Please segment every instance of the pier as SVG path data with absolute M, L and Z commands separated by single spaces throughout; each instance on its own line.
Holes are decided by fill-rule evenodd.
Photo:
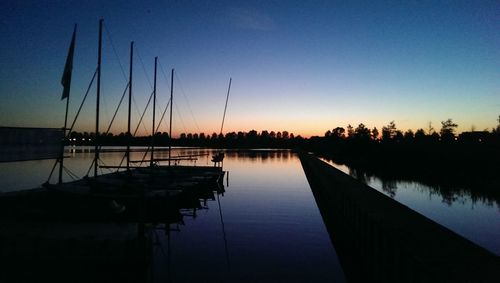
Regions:
M 500 275 L 500 258 L 488 251 L 442 226 L 320 160 L 311 154 L 301 153 L 300 158 L 302 166 L 331 239 L 339 257 L 342 267 L 349 282 L 498 282 Z

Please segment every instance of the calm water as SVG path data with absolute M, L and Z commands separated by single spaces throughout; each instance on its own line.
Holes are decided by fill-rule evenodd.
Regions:
M 265 282 L 344 282 L 344 277 L 338 259 L 297 157 L 288 151 L 254 151 L 250 153 L 227 153 L 223 168 L 229 172 L 228 185 L 225 193 L 215 200 L 207 202 L 204 209 L 198 210 L 195 217 L 186 214 L 183 219 L 183 223 L 160 227 L 154 231 L 156 243 L 153 252 L 154 257 L 153 274 L 156 282 Z M 52 160 L 0 163 L 1 191 L 8 191 L 33 188 L 46 180 L 53 164 Z M 65 160 L 67 167 L 81 178 L 89 168 L 93 155 L 87 148 L 82 153 L 80 149 L 76 152 L 67 151 L 71 157 Z M 100 153 L 103 161 L 107 165 L 118 164 L 123 154 L 115 152 Z M 181 155 L 199 152 L 195 149 L 176 149 L 175 154 Z M 208 157 L 202 157 L 197 161 L 197 165 L 209 165 Z M 144 153 L 134 151 L 132 159 L 140 159 Z
M 153 250 L 154 262 L 152 270 L 154 282 L 191 282 L 195 281 L 224 282 L 275 282 L 279 281 L 302 282 L 341 282 L 345 281 L 334 247 L 331 243 L 297 156 L 288 151 L 250 151 L 246 152 L 227 152 L 224 167 L 230 173 L 225 193 L 214 200 L 209 200 L 194 218 L 191 212 L 184 213 L 183 222 L 160 227 L 154 231 L 156 245 Z M 376 177 L 361 176 L 367 184 L 374 188 L 495 253 L 500 255 L 500 209 L 497 202 L 471 198 L 467 193 L 452 196 L 443 196 L 431 187 L 415 182 L 384 182 Z M 33 188 L 46 181 L 53 164 L 53 159 L 21 162 L 0 163 L 0 189 L 2 192 Z M 90 148 L 75 148 L 67 151 L 66 166 L 81 178 L 87 171 L 93 158 Z M 103 151 L 101 158 L 106 165 L 115 165 L 119 163 L 124 153 Z M 175 149 L 174 156 L 205 152 L 198 149 Z M 348 174 L 357 175 L 347 166 L 329 163 Z M 196 160 L 197 165 L 210 165 L 208 155 Z M 141 159 L 144 152 L 132 152 L 132 159 Z M 159 152 L 159 157 L 167 157 L 167 151 Z M 66 175 L 66 181 L 72 180 Z
M 330 164 L 344 172 L 360 179 L 373 188 L 391 197 L 401 203 L 437 222 L 496 254 L 500 256 L 500 199 L 495 202 L 484 199 L 474 199 L 466 191 L 458 190 L 461 193 L 450 195 L 441 195 L 435 188 L 416 182 L 403 181 L 391 182 L 384 182 L 379 178 L 371 176 L 361 175 L 350 168 L 346 166 L 326 161 Z

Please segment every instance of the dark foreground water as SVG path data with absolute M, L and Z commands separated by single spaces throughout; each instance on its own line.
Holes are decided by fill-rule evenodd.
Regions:
M 206 202 L 201 210 L 194 211 L 185 211 L 182 223 L 160 225 L 153 232 L 155 242 L 153 249 L 152 281 L 159 282 L 344 282 L 344 276 L 334 248 L 331 242 L 298 159 L 294 154 L 288 151 L 248 151 L 226 153 L 224 169 L 229 171 L 228 182 L 224 194 Z M 0 163 L 1 191 L 8 191 L 33 188 L 46 180 L 54 160 L 39 160 L 26 162 Z M 67 153 L 72 157 L 65 160 L 67 167 L 78 176 L 83 176 L 88 169 L 93 156 L 89 149 L 85 150 L 78 149 Z M 107 152 L 100 154 L 104 163 L 110 165 L 119 163 L 123 153 Z M 199 151 L 190 149 L 177 149 L 175 153 L 182 155 Z M 197 161 L 197 165 L 208 165 L 208 157 L 202 157 Z M 133 158 L 142 158 L 142 152 L 134 152 Z

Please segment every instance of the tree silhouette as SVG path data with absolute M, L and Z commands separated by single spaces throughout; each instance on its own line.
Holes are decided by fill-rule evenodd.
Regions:
M 345 129 L 341 127 L 336 127 L 336 129 L 335 127 L 331 133 L 331 136 L 334 138 L 338 138 L 338 139 L 346 137 L 344 136 L 345 132 Z
M 349 138 L 353 138 L 354 136 L 354 128 L 349 124 L 347 127 L 347 137 Z
M 396 136 L 396 130 L 397 132 L 396 126 L 394 121 L 391 121 L 387 126 L 383 126 L 382 131 L 382 140 L 384 141 L 388 141 L 394 139 Z
M 498 135 L 500 135 L 500 116 L 499 114 L 497 121 L 498 121 L 498 125 L 497 125 L 496 129 L 493 129 L 493 133 L 497 132 L 495 133 Z
M 441 139 L 445 141 L 450 141 L 455 139 L 455 129 L 459 126 L 451 121 L 453 120 L 451 119 L 450 118 L 445 121 L 441 121 L 442 127 L 440 131 Z
M 373 140 L 377 140 L 379 135 L 379 132 L 377 128 L 375 127 L 374 127 L 371 132 L 371 136 Z
M 358 139 L 359 140 L 363 140 L 367 141 L 370 140 L 371 136 L 371 134 L 370 129 L 366 127 L 363 123 L 362 123 L 358 125 L 354 131 L 354 138 Z

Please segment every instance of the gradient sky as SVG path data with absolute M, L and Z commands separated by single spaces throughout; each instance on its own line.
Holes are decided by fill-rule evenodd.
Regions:
M 224 131 L 284 130 L 305 136 L 321 135 L 327 130 L 339 126 L 364 124 L 378 129 L 394 120 L 399 130 L 427 128 L 429 121 L 439 131 L 441 121 L 451 118 L 459 125 L 459 131 L 492 129 L 500 112 L 500 1 L 494 1 L 229 1 L 39 1 L 3 1 L 0 5 L 0 32 L 2 39 L 0 46 L 0 126 L 62 127 L 65 102 L 60 100 L 62 89 L 60 82 L 74 23 L 78 25 L 70 105 L 70 118 L 74 115 L 96 66 L 98 19 L 104 17 L 101 130 L 106 127 L 126 85 L 128 73 L 130 41 L 135 41 L 134 100 L 133 112 L 135 125 L 151 91 L 154 56 L 159 56 L 161 69 L 158 74 L 159 112 L 168 102 L 170 69 L 175 68 L 174 91 L 174 132 L 219 132 L 229 77 L 233 77 L 233 82 Z M 75 130 L 92 131 L 94 126 L 95 86 Z M 126 105 L 123 105 L 113 132 L 126 131 Z M 150 133 L 150 114 L 140 134 Z M 169 131 L 164 122 L 160 131 Z

